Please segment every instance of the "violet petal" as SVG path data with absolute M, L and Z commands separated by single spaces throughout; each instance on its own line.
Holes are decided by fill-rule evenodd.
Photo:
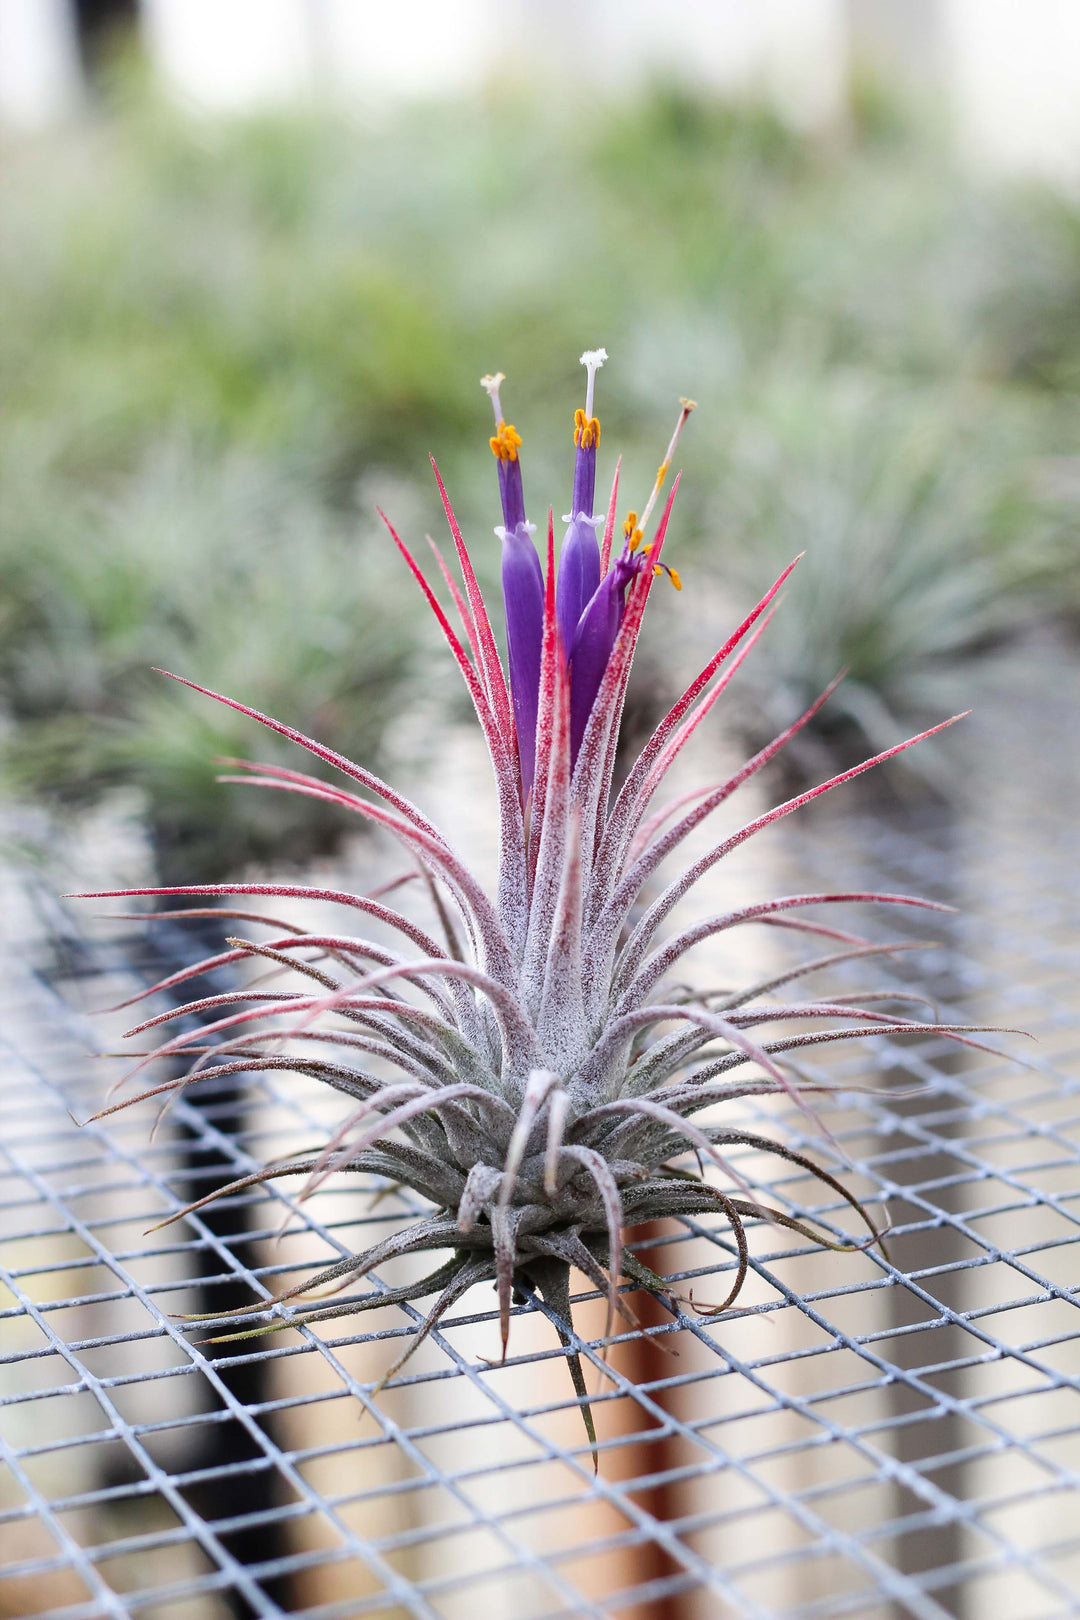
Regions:
M 502 583 L 507 633 L 510 684 L 519 749 L 523 802 L 528 798 L 533 784 L 544 614 L 544 582 L 540 561 L 524 521 L 512 528 L 502 530 Z M 504 465 L 517 465 L 500 462 L 500 475 Z
M 500 457 L 497 462 L 500 494 L 505 527 L 507 531 L 512 533 L 520 526 L 525 524 L 525 512 L 521 466 L 520 458 L 516 454 L 512 459 Z
M 626 578 L 621 578 L 618 564 L 599 584 L 581 617 L 572 644 L 570 667 L 570 729 L 571 765 L 576 762 L 586 725 L 617 637 L 624 610 Z
M 556 610 L 560 633 L 564 647 L 570 650 L 579 621 L 600 583 L 600 552 L 592 516 L 595 482 L 596 448 L 594 444 L 576 449 L 573 490 L 569 526 L 561 547 L 557 585 Z

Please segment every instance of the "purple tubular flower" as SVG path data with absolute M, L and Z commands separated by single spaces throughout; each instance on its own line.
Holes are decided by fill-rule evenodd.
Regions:
M 544 585 L 541 565 L 526 525 L 523 521 L 512 530 L 508 527 L 501 529 L 502 549 L 501 575 L 507 632 L 510 683 L 519 752 L 523 803 L 527 802 L 532 787 L 534 774 L 544 612 Z
M 624 613 L 627 587 L 640 568 L 644 559 L 625 551 L 600 583 L 581 616 L 571 648 L 570 663 L 570 732 L 571 762 L 575 764 L 588 720 L 618 634 Z
M 580 619 L 600 583 L 600 553 L 592 518 L 585 515 L 585 509 L 577 508 L 561 547 L 557 582 L 556 611 L 560 635 L 564 649 L 572 646 Z M 595 463 L 595 450 L 582 452 L 579 448 L 578 457 L 582 461 L 586 456 Z M 575 476 L 575 507 L 578 480 Z
M 541 566 L 526 521 L 519 450 L 522 438 L 502 414 L 499 387 L 505 376 L 500 373 L 481 380 L 492 401 L 497 429 L 489 442 L 496 457 L 504 525 L 495 531 L 503 543 L 501 574 L 507 635 L 510 684 L 518 746 L 523 804 L 528 801 L 534 775 L 544 608 L 544 584 Z
M 569 524 L 560 552 L 556 602 L 556 612 L 562 645 L 569 654 L 582 615 L 600 584 L 600 552 L 595 530 L 599 520 L 593 516 L 596 456 L 600 435 L 600 423 L 592 414 L 595 373 L 607 357 L 603 348 L 582 354 L 581 361 L 588 371 L 585 408 L 576 411 L 574 437 L 576 449 L 571 509 L 565 519 Z
M 513 532 L 519 527 L 526 528 L 526 523 L 520 459 L 515 452 L 521 441 L 512 426 L 501 424 L 505 436 L 499 441 L 499 434 L 492 438 L 493 448 L 497 440 L 504 445 L 508 442 L 513 453 L 512 459 L 496 450 L 501 503 L 506 531 Z M 510 435 L 518 440 L 515 446 Z
M 583 610 L 573 638 L 569 643 L 570 679 L 570 736 L 572 764 L 576 762 L 584 733 L 624 616 L 627 586 L 646 566 L 666 574 L 677 591 L 683 589 L 677 571 L 665 563 L 651 561 L 652 545 L 642 545 L 645 529 L 665 481 L 678 440 L 696 402 L 681 400 L 682 408 L 664 458 L 658 468 L 652 491 L 641 518 L 632 510 L 623 525 L 624 549 Z M 591 386 L 587 402 L 591 405 Z
M 576 451 L 572 497 L 572 509 L 575 523 L 579 514 L 591 518 L 594 501 L 596 452 L 599 436 L 598 419 L 587 417 L 585 410 L 579 410 L 575 415 L 575 439 Z M 592 529 L 592 522 L 587 526 Z

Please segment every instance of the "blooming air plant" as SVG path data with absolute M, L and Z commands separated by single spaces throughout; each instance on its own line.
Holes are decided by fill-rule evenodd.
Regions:
M 304 1176 L 304 1197 L 341 1172 L 373 1174 L 417 1192 L 434 1207 L 419 1220 L 278 1296 L 291 1310 L 255 1301 L 246 1314 L 272 1312 L 272 1320 L 226 1334 L 237 1339 L 435 1295 L 434 1302 L 388 1379 L 454 1304 L 475 1284 L 495 1282 L 504 1357 L 514 1295 L 540 1293 L 559 1329 L 591 1442 L 596 1443 L 581 1365 L 571 1346 L 570 1274 L 577 1267 L 608 1300 L 607 1337 L 617 1316 L 636 1322 L 624 1293 L 643 1288 L 671 1300 L 669 1285 L 624 1244 L 624 1228 L 660 1218 L 717 1213 L 728 1223 L 738 1258 L 733 1286 L 714 1312 L 733 1306 L 749 1269 L 745 1222 L 765 1219 L 833 1247 L 851 1247 L 760 1201 L 724 1155 L 734 1145 L 760 1150 L 799 1166 L 852 1206 L 874 1243 L 882 1236 L 861 1203 L 831 1173 L 778 1140 L 693 1116 L 743 1097 L 782 1093 L 810 1113 L 810 1095 L 827 1088 L 796 1066 L 802 1049 L 872 1034 L 932 1031 L 972 1045 L 973 1026 L 928 1024 L 881 1010 L 882 996 L 791 999 L 794 983 L 840 962 L 911 949 L 911 942 L 875 943 L 815 917 L 841 904 L 943 909 L 899 893 L 815 892 L 769 898 L 669 931 L 668 918 L 694 884 L 749 838 L 921 738 L 913 738 L 752 818 L 662 884 L 657 872 L 684 840 L 816 715 L 829 691 L 731 776 L 656 805 L 667 774 L 767 625 L 789 566 L 670 707 L 615 791 L 620 719 L 649 593 L 663 576 L 681 586 L 664 555 L 678 479 L 653 523 L 679 437 L 694 406 L 686 399 L 645 507 L 617 526 L 618 464 L 604 513 L 593 511 L 600 425 L 593 406 L 603 349 L 584 354 L 585 404 L 575 413 L 573 490 L 557 561 L 552 512 L 539 552 L 526 517 L 520 435 L 503 417 L 500 374 L 482 379 L 494 409 L 507 667 L 461 531 L 435 467 L 458 570 L 431 543 L 448 608 L 387 519 L 388 532 L 432 610 L 470 695 L 490 756 L 499 807 L 498 887 L 490 897 L 429 816 L 394 787 L 315 740 L 233 699 L 184 682 L 298 744 L 350 782 L 340 786 L 290 768 L 233 759 L 228 779 L 319 798 L 388 831 L 405 852 L 431 906 L 431 931 L 387 902 L 401 877 L 366 895 L 276 882 L 110 891 L 130 895 L 269 896 L 323 903 L 391 930 L 397 949 L 350 932 L 318 931 L 215 903 L 213 915 L 269 927 L 268 939 L 229 938 L 228 949 L 155 985 L 166 993 L 214 968 L 245 965 L 283 976 L 291 988 L 240 987 L 174 1008 L 137 1025 L 131 1036 L 197 1014 L 202 1025 L 173 1035 L 139 1062 L 193 1057 L 193 1067 L 129 1100 L 172 1096 L 203 1074 L 287 1069 L 323 1082 L 350 1100 L 344 1119 L 321 1146 L 239 1178 L 211 1198 L 287 1176 Z M 671 977 L 689 951 L 713 935 L 760 923 L 820 942 L 821 955 L 737 991 L 698 991 Z M 394 1289 L 356 1291 L 363 1278 L 385 1262 L 424 1250 L 449 1255 L 424 1278 Z M 302 1297 L 327 1288 L 340 1297 L 327 1306 Z M 694 1149 L 698 1171 L 674 1162 Z M 205 908 L 156 915 L 206 916 Z

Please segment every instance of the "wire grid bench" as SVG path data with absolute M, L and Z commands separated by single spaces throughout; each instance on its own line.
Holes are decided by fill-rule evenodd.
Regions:
M 9 1291 L 0 1321 L 0 1439 L 8 1476 L 0 1498 L 0 1614 L 64 1617 L 393 1616 L 707 1616 L 1048 1620 L 1080 1613 L 1080 1340 L 1076 1260 L 1080 1218 L 1080 1099 L 1077 1092 L 1080 837 L 1060 806 L 1068 799 L 1029 782 L 959 831 L 949 819 L 815 818 L 790 836 L 785 852 L 810 885 L 823 873 L 940 895 L 966 907 L 943 926 L 932 971 L 948 1012 L 1022 1026 L 1040 1036 L 1029 1070 L 928 1037 L 836 1048 L 822 1069 L 832 1081 L 881 1082 L 877 1095 L 851 1094 L 827 1116 L 859 1191 L 885 1193 L 895 1230 L 888 1254 L 826 1254 L 771 1226 L 754 1229 L 750 1308 L 714 1320 L 645 1303 L 643 1333 L 580 1341 L 602 1440 L 596 1474 L 559 1344 L 536 1301 L 518 1303 L 506 1367 L 498 1367 L 494 1294 L 478 1289 L 377 1399 L 371 1390 L 421 1313 L 405 1306 L 235 1345 L 209 1346 L 173 1319 L 194 1297 L 238 1303 L 273 1290 L 402 1218 L 402 1197 L 390 1189 L 376 1203 L 331 1189 L 298 1207 L 291 1184 L 274 1184 L 147 1237 L 146 1227 L 204 1186 L 247 1172 L 287 1142 L 318 1139 L 318 1090 L 258 1080 L 256 1108 L 211 1078 L 152 1141 L 145 1109 L 77 1130 L 101 1101 L 105 1082 L 84 1054 L 99 1039 L 59 984 L 14 971 L 5 981 L 0 1277 Z M 632 1233 L 653 1265 L 705 1300 L 725 1293 L 735 1256 L 722 1225 L 703 1218 Z M 851 1233 L 850 1212 L 794 1168 L 756 1157 L 752 1170 L 774 1204 Z M 784 1138 L 837 1164 L 791 1108 L 780 1110 Z M 602 1332 L 602 1302 L 582 1292 L 581 1323 Z

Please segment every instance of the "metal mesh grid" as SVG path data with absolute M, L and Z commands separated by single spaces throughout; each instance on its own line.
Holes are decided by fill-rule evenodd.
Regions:
M 1039 797 L 1029 778 L 964 823 L 815 816 L 785 843 L 785 858 L 811 883 L 816 869 L 887 879 L 964 904 L 942 933 L 933 973 L 951 1011 L 1022 1025 L 1042 1037 L 1031 1071 L 927 1039 L 834 1049 L 828 1076 L 880 1080 L 881 1095 L 852 1094 L 828 1121 L 855 1168 L 854 1190 L 885 1192 L 896 1229 L 889 1254 L 828 1255 L 763 1225 L 752 1232 L 751 1308 L 714 1320 L 654 1308 L 643 1334 L 619 1334 L 608 1359 L 582 1338 L 601 1436 L 600 1473 L 594 1472 L 557 1336 L 533 1301 L 517 1306 L 509 1362 L 499 1368 L 492 1292 L 475 1291 L 376 1401 L 370 1391 L 419 1313 L 407 1307 L 217 1350 L 196 1344 L 169 1315 L 191 1307 L 190 1277 L 223 1300 L 267 1293 L 402 1217 L 396 1192 L 369 1208 L 331 1188 L 299 1209 L 280 1184 L 231 1201 L 231 1211 L 144 1236 L 146 1226 L 182 1201 L 176 1190 L 243 1173 L 286 1145 L 316 1139 L 323 1101 L 317 1090 L 259 1081 L 242 1116 L 232 1091 L 177 1106 L 174 1131 L 150 1141 L 144 1112 L 77 1131 L 66 1110 L 85 1118 L 100 1102 L 102 1081 L 84 1057 L 96 1034 L 51 986 L 14 972 L 5 980 L 0 1273 L 12 1295 L 3 1316 L 0 1436 L 9 1477 L 0 1500 L 0 1614 L 212 1616 L 235 1614 L 607 1616 L 737 1614 L 798 1620 L 972 1617 L 1037 1620 L 1080 1613 L 1080 1332 L 1074 1255 L 1080 1217 L 1080 1104 L 1068 1070 L 1078 1049 L 1077 832 L 1062 811 L 1068 782 Z M 735 1263 L 724 1230 L 703 1218 L 637 1232 L 651 1264 L 710 1298 Z M 843 1206 L 791 1166 L 745 1161 L 774 1202 L 841 1232 Z M 821 1154 L 793 1111 L 770 1108 L 768 1126 Z M 580 1324 L 599 1329 L 603 1308 L 583 1291 Z M 285 1208 L 294 1212 L 289 1236 L 273 1243 Z M 39 1025 L 34 1046 L 18 1036 L 29 1020 Z

